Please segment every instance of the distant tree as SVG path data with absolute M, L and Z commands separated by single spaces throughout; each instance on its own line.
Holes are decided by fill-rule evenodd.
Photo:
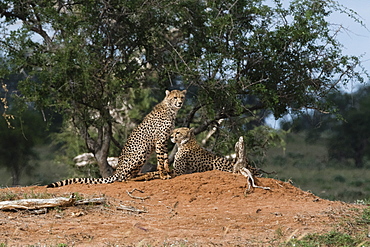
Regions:
M 312 111 L 292 116 L 289 120 L 282 121 L 281 127 L 285 130 L 289 130 L 296 133 L 305 133 L 307 142 L 314 142 L 319 139 L 327 141 L 328 154 L 330 159 L 340 160 L 349 159 L 353 159 L 356 167 L 361 168 L 364 164 L 364 157 L 370 158 L 370 131 L 368 127 L 370 124 L 370 87 L 360 87 L 358 90 L 352 93 L 341 92 L 341 91 L 331 93 L 327 96 L 327 100 L 333 101 L 333 108 L 330 113 L 322 113 Z
M 218 0 L 214 1 L 132 0 L 95 0 L 82 2 L 67 0 L 5 0 L 0 3 L 1 28 L 6 37 L 0 41 L 2 49 L 12 65 L 8 71 L 21 71 L 27 77 L 19 86 L 18 96 L 35 103 L 40 110 L 51 105 L 64 115 L 67 122 L 76 128 L 85 141 L 87 149 L 96 156 L 102 177 L 109 175 L 112 171 L 106 160 L 112 140 L 119 147 L 120 141 L 114 136 L 112 110 L 129 107 L 130 89 L 139 90 L 151 88 L 156 99 L 163 97 L 163 88 L 184 87 L 189 88 L 189 106 L 187 116 L 181 116 L 183 125 L 195 125 L 197 134 L 214 127 L 227 135 L 237 136 L 252 128 L 251 122 L 261 123 L 266 113 L 271 112 L 277 117 L 284 115 L 288 109 L 300 109 L 304 108 L 321 109 L 327 108 L 324 98 L 330 91 L 351 80 L 361 81 L 358 57 L 343 55 L 336 35 L 343 27 L 331 25 L 326 18 L 334 11 L 345 13 L 359 23 L 357 14 L 333 1 L 313 0 L 294 0 L 286 10 L 278 0 L 273 1 L 274 6 L 268 6 L 261 0 Z M 13 28 L 17 22 L 19 29 Z
M 370 158 L 370 128 L 369 130 L 370 122 L 370 87 L 363 87 L 353 94 L 344 94 L 338 105 L 342 105 L 339 112 L 342 116 L 343 120 L 339 121 L 332 129 L 333 133 L 328 142 L 328 150 L 330 158 L 339 160 L 344 159 L 354 159 L 356 167 L 361 168 L 364 164 L 364 158 L 366 157 Z M 337 96 L 337 101 L 340 101 Z
M 283 130 L 288 131 L 294 133 L 303 133 L 305 136 L 305 141 L 308 143 L 314 143 L 319 140 L 320 140 L 326 135 L 330 133 L 333 126 L 335 126 L 339 118 L 334 112 L 323 112 L 311 110 L 303 111 L 297 113 L 288 115 L 281 119 L 280 126 Z M 327 96 L 330 98 L 332 95 Z
M 16 91 L 18 82 L 25 78 L 20 74 L 12 74 L 1 82 L 0 95 L 0 102 L 4 103 L 0 105 L 0 111 L 3 115 L 3 118 L 0 118 L 0 167 L 4 167 L 11 173 L 12 185 L 18 185 L 21 177 L 25 171 L 29 171 L 33 168 L 30 163 L 30 159 L 38 160 L 37 154 L 33 149 L 38 145 L 42 145 L 50 142 L 49 133 L 57 131 L 60 127 L 60 122 L 57 115 L 54 115 L 54 118 L 49 118 L 52 122 L 45 121 L 40 111 L 35 109 L 33 103 L 25 104 L 22 97 L 16 97 L 12 92 Z M 44 115 L 53 112 L 49 109 L 45 109 Z M 2 185 L 6 185 L 5 180 Z
M 4 118 L 0 118 L 0 167 L 5 167 L 10 172 L 12 180 L 12 185 L 19 185 L 19 181 L 23 171 L 28 167 L 30 158 L 37 158 L 33 149 L 35 145 L 42 143 L 44 141 L 46 125 L 43 121 L 40 112 L 29 109 L 20 114 L 14 111 L 10 112 L 17 118 L 9 120 L 13 128 L 8 128 L 8 124 Z

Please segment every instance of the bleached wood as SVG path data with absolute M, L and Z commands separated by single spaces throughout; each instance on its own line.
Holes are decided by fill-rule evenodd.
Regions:
M 70 198 L 62 197 L 53 198 L 49 199 L 23 199 L 11 201 L 4 201 L 0 202 L 0 209 L 3 210 L 12 210 L 17 209 L 32 210 L 44 208 L 57 207 L 57 206 L 62 207 L 70 206 L 74 204 L 75 200 L 75 196 L 72 194 Z

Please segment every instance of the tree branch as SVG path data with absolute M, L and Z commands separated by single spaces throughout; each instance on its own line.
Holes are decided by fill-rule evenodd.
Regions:
M 187 127 L 190 127 L 190 124 L 194 118 L 195 114 L 198 110 L 204 106 L 205 105 L 196 105 L 198 106 L 194 106 L 190 113 L 189 113 L 184 121 L 184 124 L 183 125 Z
M 226 118 L 235 117 L 248 113 L 250 113 L 256 110 L 264 109 L 265 105 L 261 103 L 261 104 L 253 106 L 249 108 L 245 108 L 242 112 L 238 114 L 232 113 L 220 113 L 213 119 L 207 121 L 194 130 L 194 133 L 195 135 L 200 133 L 204 131 L 208 128 L 208 126 L 212 124 L 216 124 L 218 120 Z
M 121 150 L 123 149 L 123 146 L 114 138 L 113 133 L 111 135 L 111 139 L 114 145 Z

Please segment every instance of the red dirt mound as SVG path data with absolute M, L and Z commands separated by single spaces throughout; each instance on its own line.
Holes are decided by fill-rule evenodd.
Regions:
M 46 246 L 61 244 L 72 246 L 139 246 L 147 245 L 156 246 L 172 245 L 199 246 L 275 246 L 294 237 L 301 237 L 308 233 L 316 233 L 327 232 L 337 227 L 348 218 L 353 217 L 360 210 L 352 210 L 362 206 L 330 201 L 319 198 L 311 193 L 303 191 L 288 183 L 266 178 L 258 179 L 257 184 L 270 187 L 272 190 L 255 189 L 245 196 L 246 178 L 242 176 L 218 171 L 185 175 L 169 180 L 156 180 L 145 182 L 120 182 L 104 185 L 72 185 L 56 188 L 48 188 L 37 186 L 1 189 L 0 193 L 6 192 L 23 193 L 50 193 L 56 196 L 68 196 L 73 192 L 88 198 L 103 196 L 107 198 L 107 205 L 90 205 L 69 207 L 51 210 L 46 214 L 35 215 L 26 211 L 10 212 L 0 212 L 0 243 L 5 243 L 9 246 L 22 246 L 28 244 Z M 139 211 L 118 210 L 120 206 Z M 133 191 L 131 197 L 126 191 Z

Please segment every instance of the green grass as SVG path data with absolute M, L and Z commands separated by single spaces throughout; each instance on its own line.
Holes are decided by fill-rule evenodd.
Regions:
M 16 200 L 20 198 L 19 195 L 20 194 L 17 194 L 11 191 L 2 191 L 4 192 L 0 192 L 0 201 L 7 201 Z M 1 244 L 0 246 L 1 247 Z
M 21 199 L 47 199 L 55 197 L 53 194 L 45 192 L 34 192 L 32 189 L 30 192 L 24 193 L 16 193 L 9 190 L 10 191 L 1 191 L 0 194 L 0 201 L 9 201 Z M 76 200 L 80 200 L 84 199 L 83 195 L 79 194 L 81 193 L 76 192 L 75 194 Z
M 21 199 L 43 199 L 52 198 L 53 196 L 54 195 L 44 192 L 35 193 L 34 191 L 28 192 L 30 193 L 15 193 L 11 191 L 3 191 L 1 192 L 0 193 L 0 201 L 9 201 Z
M 370 169 L 366 166 L 360 169 L 354 167 L 351 161 L 340 162 L 329 160 L 325 144 L 323 140 L 317 142 L 313 144 L 305 143 L 304 136 L 296 134 L 290 134 L 287 139 L 287 144 L 285 150 L 281 148 L 275 148 L 268 151 L 266 158 L 266 164 L 261 167 L 264 170 L 269 172 L 274 171 L 277 173 L 269 176 L 283 181 L 292 180 L 295 186 L 301 188 L 302 190 L 309 191 L 322 198 L 332 200 L 338 200 L 352 203 L 358 200 L 370 201 Z
M 314 247 L 318 246 L 323 247 L 346 247 L 365 246 L 369 246 L 370 242 L 361 238 L 357 237 L 353 237 L 347 234 L 336 231 L 332 231 L 325 234 L 310 234 L 299 240 L 291 240 L 288 242 L 283 244 L 282 246 L 308 247 Z
M 44 145 L 42 146 L 36 146 L 33 150 L 37 158 L 32 158 L 30 159 L 27 167 L 23 167 L 18 185 L 22 186 L 37 185 L 42 185 L 57 181 L 62 178 L 67 177 L 70 172 L 71 168 L 67 165 L 55 160 L 57 152 L 51 145 Z M 9 170 L 3 167 L 0 167 L 0 186 L 3 187 L 12 186 L 12 176 Z
M 369 207 L 365 209 L 364 208 L 362 215 L 362 217 L 357 220 L 359 221 L 356 221 L 360 224 L 370 225 L 370 207 Z M 369 232 L 368 234 L 370 234 L 370 232 Z M 370 231 L 370 228 L 369 230 Z
M 351 220 L 342 226 L 342 231 L 331 231 L 327 233 L 321 234 L 313 233 L 315 234 L 309 234 L 301 238 L 292 239 L 280 245 L 282 247 L 288 247 L 292 246 L 299 247 L 318 247 L 316 246 L 325 247 L 361 247 L 370 246 L 369 231 L 368 227 L 370 223 L 370 207 L 368 207 L 363 210 L 361 215 L 356 218 Z
M 23 193 L 23 197 L 21 198 L 26 199 L 46 199 L 54 197 L 52 196 L 54 195 L 46 192 L 34 192 L 32 189 L 31 191 L 27 193 Z

